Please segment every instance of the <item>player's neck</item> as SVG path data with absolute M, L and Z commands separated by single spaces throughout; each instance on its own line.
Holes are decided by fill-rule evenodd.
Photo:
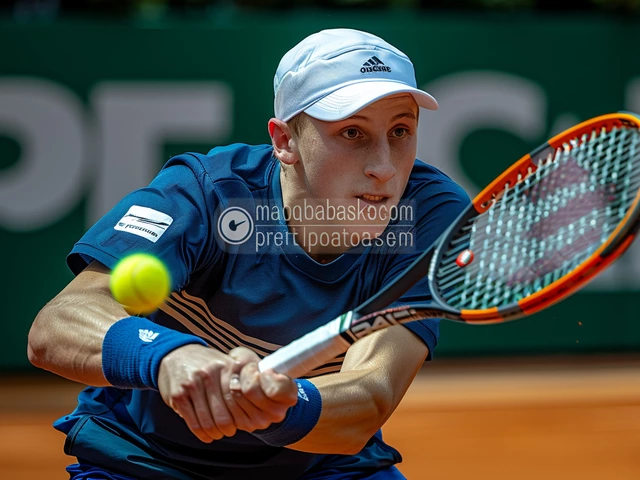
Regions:
M 319 200 L 308 198 L 307 193 L 299 184 L 283 174 L 280 178 L 282 195 L 282 203 L 285 212 L 300 212 L 300 215 L 285 215 L 289 230 L 298 246 L 302 248 L 308 256 L 317 262 L 323 264 L 330 263 L 348 250 L 352 246 L 345 242 L 340 232 L 344 230 L 344 226 L 333 225 L 321 214 L 318 219 L 313 216 L 317 213 L 316 204 Z M 325 208 L 326 204 L 321 203 L 318 208 Z

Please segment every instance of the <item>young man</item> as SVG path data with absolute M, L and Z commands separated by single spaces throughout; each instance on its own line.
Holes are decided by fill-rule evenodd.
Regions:
M 469 201 L 465 193 L 445 175 L 415 159 L 419 107 L 435 110 L 438 104 L 429 94 L 417 89 L 412 63 L 404 54 L 375 35 L 347 29 L 333 29 L 311 35 L 283 56 L 275 76 L 275 117 L 268 122 L 272 145 L 215 147 L 208 155 L 186 154 L 171 159 L 149 186 L 129 194 L 81 238 L 67 258 L 76 278 L 38 314 L 29 336 L 29 358 L 34 365 L 87 385 L 74 412 L 58 420 L 54 426 L 68 435 L 64 451 L 79 460 L 68 468 L 72 478 L 157 479 L 254 479 L 262 475 L 282 479 L 403 479 L 395 465 L 402 457 L 382 440 L 379 430 L 395 409 L 422 363 L 436 344 L 439 323 L 433 319 L 379 331 L 355 343 L 346 354 L 310 373 L 308 379 L 291 379 L 274 371 L 258 372 L 257 360 L 364 301 L 388 282 L 437 237 Z M 150 252 L 165 261 L 173 275 L 174 292 L 162 308 L 148 318 L 130 317 L 109 293 L 109 272 L 119 259 L 134 252 Z M 422 281 L 402 298 L 427 300 L 430 295 Z M 397 211 L 414 212 L 404 225 Z M 411 242 L 399 246 L 400 229 Z

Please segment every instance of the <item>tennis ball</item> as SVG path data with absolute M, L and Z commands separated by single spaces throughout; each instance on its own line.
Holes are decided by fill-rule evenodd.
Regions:
M 125 309 L 131 315 L 146 315 L 154 312 L 164 302 L 171 292 L 171 280 L 169 272 L 162 261 L 151 254 L 137 253 L 128 256 L 119 261 L 111 272 L 110 287 L 113 296 Z

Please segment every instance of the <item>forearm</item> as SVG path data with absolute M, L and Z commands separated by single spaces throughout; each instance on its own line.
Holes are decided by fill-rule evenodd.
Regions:
M 392 406 L 392 400 L 383 387 L 377 384 L 376 373 L 368 370 L 350 370 L 309 380 L 318 388 L 322 398 L 322 411 L 318 423 L 310 433 L 300 441 L 287 447 L 291 449 L 316 453 L 352 454 L 358 452 L 366 441 L 380 428 L 386 419 Z
M 104 267 L 88 267 L 77 279 L 81 285 L 72 283 L 40 311 L 31 328 L 28 340 L 28 359 L 36 366 L 71 380 L 90 385 L 99 386 L 109 385 L 102 372 L 102 342 L 109 327 L 118 320 L 127 316 L 123 308 L 114 301 L 108 291 L 108 273 Z M 86 285 L 91 285 L 87 290 Z

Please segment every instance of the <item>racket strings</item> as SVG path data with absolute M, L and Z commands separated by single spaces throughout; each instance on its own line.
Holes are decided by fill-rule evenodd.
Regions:
M 545 282 L 540 282 L 539 277 L 539 271 L 544 270 L 545 263 L 542 258 L 536 266 L 538 271 L 534 268 L 530 275 L 536 274 L 532 277 L 537 279 L 537 283 L 547 283 Z M 555 275 L 549 275 L 546 277 L 553 281 L 566 273 L 559 269 L 555 269 Z M 585 241 L 584 235 L 581 239 L 583 240 L 582 244 L 578 243 L 572 246 L 574 250 L 579 250 L 586 244 L 590 244 L 590 241 Z M 558 227 L 553 223 L 558 223 L 558 219 L 556 217 L 555 222 L 547 222 L 546 227 L 552 231 Z M 562 242 L 563 238 L 563 231 L 559 229 L 556 239 L 561 246 L 564 246 Z M 542 236 L 538 234 L 536 234 L 531 236 L 533 240 L 531 247 L 535 248 L 535 241 Z M 548 202 L 552 206 L 558 203 L 556 199 L 551 198 Z M 528 279 L 524 278 L 518 278 L 517 275 L 514 279 L 517 281 L 524 281 Z M 580 182 L 580 186 L 582 190 L 584 194 L 584 182 Z M 587 203 L 594 204 L 594 199 L 592 197 Z M 583 226 L 585 222 L 585 218 L 583 215 L 581 218 Z M 584 257 L 586 258 L 589 256 L 590 252 L 585 252 Z M 575 214 L 575 205 L 573 205 L 574 208 L 572 214 Z M 591 236 L 593 237 L 593 232 L 591 232 Z M 579 257 L 573 257 L 579 260 Z M 556 264 L 558 261 L 556 258 L 555 260 Z M 584 202 L 584 198 L 580 199 L 585 203 Z M 522 274 L 522 270 L 518 273 Z M 571 223 L 569 227 L 573 226 Z M 551 240 L 555 240 L 552 237 Z M 567 251 L 567 248 L 563 249 Z
M 627 213 L 640 188 L 640 135 L 636 129 L 614 128 L 608 131 L 603 129 L 572 139 L 559 148 L 546 150 L 533 159 L 537 167 L 514 185 L 507 185 L 488 210 L 470 219 L 451 240 L 437 270 L 436 281 L 440 295 L 447 304 L 460 309 L 482 309 L 511 304 L 544 288 L 572 271 L 591 256 L 610 236 Z M 456 259 L 467 248 L 476 258 L 464 268 L 458 266 Z

